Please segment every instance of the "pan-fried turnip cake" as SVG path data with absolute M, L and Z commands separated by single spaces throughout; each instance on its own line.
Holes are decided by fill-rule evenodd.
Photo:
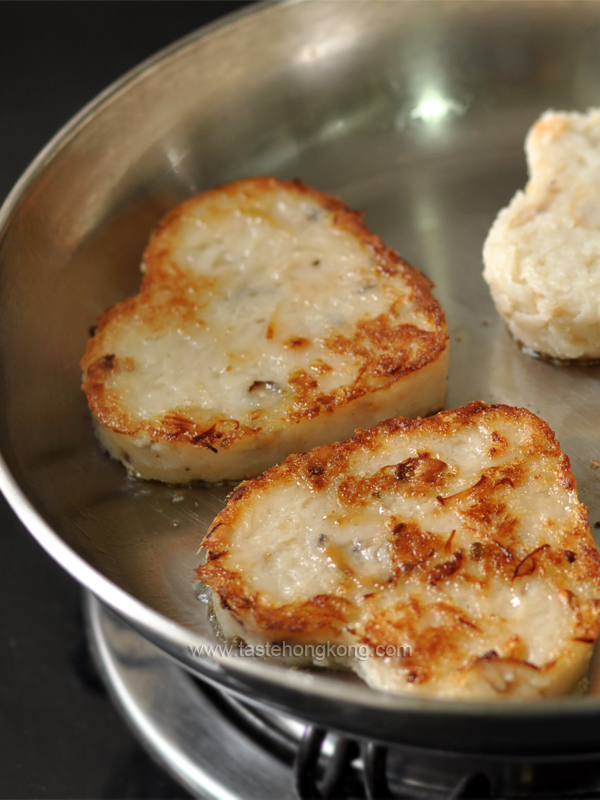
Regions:
M 589 531 L 586 510 L 579 501 L 569 462 L 546 423 L 527 410 L 478 402 L 422 420 L 390 419 L 340 444 L 323 446 L 289 460 L 235 489 L 204 540 L 206 560 L 196 573 L 211 589 L 216 616 L 225 635 L 261 645 L 305 645 L 308 660 L 324 642 L 340 646 L 327 651 L 330 665 L 350 666 L 373 687 L 412 694 L 492 699 L 550 696 L 568 691 L 585 672 L 600 626 L 600 560 Z
M 546 112 L 527 134 L 526 149 L 530 178 L 524 192 L 518 191 L 508 207 L 500 212 L 488 235 L 484 248 L 485 276 L 497 307 L 513 335 L 533 353 L 559 361 L 587 361 L 600 359 L 600 109 L 593 109 L 586 113 Z
M 447 368 L 448 340 L 444 315 L 426 279 L 367 230 L 360 217 L 337 200 L 297 182 L 264 177 L 239 181 L 201 194 L 176 207 L 156 229 L 145 252 L 141 293 L 108 309 L 100 318 L 82 360 L 83 383 L 102 444 L 117 458 L 142 477 L 176 483 L 199 479 L 213 482 L 256 475 L 288 455 L 351 436 L 356 427 L 367 426 L 396 414 L 412 417 L 433 413 L 443 406 Z

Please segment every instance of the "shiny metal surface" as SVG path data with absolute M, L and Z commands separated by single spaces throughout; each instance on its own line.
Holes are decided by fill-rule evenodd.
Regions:
M 293 800 L 298 751 L 303 747 L 307 727 L 291 717 L 241 702 L 194 679 L 90 593 L 84 592 L 84 612 L 89 645 L 100 676 L 117 708 L 151 755 L 199 800 L 251 800 L 264 797 Z M 464 791 L 475 776 L 484 777 L 494 797 L 535 797 L 598 796 L 600 755 L 594 752 L 581 757 L 541 755 L 509 759 L 425 749 L 391 747 L 385 755 L 385 776 L 395 798 L 448 798 L 475 796 L 472 783 L 470 792 Z M 355 797 L 353 790 L 369 780 L 365 774 L 365 742 L 358 746 L 347 762 L 344 797 Z M 318 755 L 322 766 L 335 769 L 336 748 L 345 744 L 338 737 L 327 735 Z M 312 779 L 304 774 L 303 778 L 310 790 Z
M 576 2 L 326 0 L 261 6 L 191 37 L 132 73 L 83 111 L 41 154 L 7 200 L 0 215 L 0 449 L 6 466 L 0 471 L 0 487 L 31 532 L 65 568 L 182 664 L 244 695 L 251 694 L 301 717 L 384 740 L 494 750 L 593 748 L 600 722 L 600 700 L 595 695 L 534 704 L 487 706 L 418 700 L 377 693 L 346 676 L 293 671 L 248 658 L 196 657 L 190 649 L 217 642 L 204 604 L 191 577 L 203 531 L 222 504 L 228 488 L 174 488 L 132 480 L 99 450 L 92 433 L 78 368 L 88 327 L 103 308 L 137 290 L 140 254 L 153 224 L 176 201 L 219 182 L 260 173 L 296 176 L 365 210 L 368 225 L 436 282 L 453 339 L 447 407 L 477 398 L 526 406 L 549 421 L 569 456 L 593 525 L 600 517 L 600 475 L 592 459 L 600 458 L 598 367 L 562 369 L 523 356 L 498 320 L 481 275 L 481 245 L 495 213 L 525 181 L 523 136 L 535 117 L 547 107 L 584 109 L 597 102 L 600 91 L 600 3 Z
M 263 800 L 267 797 L 290 800 L 294 797 L 289 766 L 237 729 L 210 700 L 189 675 L 133 630 L 120 618 L 87 593 L 85 597 L 84 606 L 89 642 L 95 662 L 114 702 L 148 751 L 187 789 L 200 800 Z

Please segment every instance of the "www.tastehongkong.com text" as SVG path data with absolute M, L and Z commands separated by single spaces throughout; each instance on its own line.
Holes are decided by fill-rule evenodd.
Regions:
M 200 658 L 233 656 L 266 658 L 290 658 L 311 660 L 317 662 L 338 659 L 354 659 L 363 661 L 370 657 L 385 658 L 403 658 L 411 656 L 411 647 L 407 645 L 381 645 L 371 646 L 366 644 L 348 645 L 329 643 L 312 644 L 274 643 L 268 642 L 254 645 L 248 644 L 217 644 L 202 646 L 189 646 L 190 656 Z

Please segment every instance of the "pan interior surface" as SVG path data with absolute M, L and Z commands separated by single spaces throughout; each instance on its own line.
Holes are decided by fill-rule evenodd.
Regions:
M 151 639 L 196 670 L 241 693 L 255 692 L 276 706 L 313 718 L 337 708 L 337 726 L 371 735 L 382 716 L 381 738 L 406 735 L 394 714 L 404 710 L 405 720 L 455 714 L 472 734 L 479 710 L 449 704 L 408 700 L 372 692 L 348 675 L 302 674 L 247 659 L 229 659 L 217 665 L 181 656 L 181 642 L 216 642 L 204 595 L 192 578 L 202 537 L 232 487 L 170 486 L 137 481 L 99 450 L 80 383 L 79 363 L 90 327 L 103 308 L 138 291 L 140 256 L 153 226 L 176 202 L 219 183 L 260 174 L 297 177 L 365 212 L 367 225 L 433 281 L 447 316 L 452 345 L 447 408 L 475 399 L 527 407 L 549 423 L 569 457 L 592 527 L 600 518 L 600 418 L 599 367 L 559 368 L 523 355 L 499 320 L 480 272 L 482 243 L 497 212 L 527 180 L 522 141 L 529 126 L 547 108 L 584 110 L 600 101 L 600 4 L 585 2 L 490 2 L 339 0 L 332 2 L 295 2 L 262 7 L 190 38 L 118 84 L 68 128 L 40 158 L 5 206 L 0 251 L 0 450 L 18 489 L 6 490 L 10 502 L 23 495 L 41 518 L 29 528 L 52 553 L 57 548 L 41 521 L 106 580 L 93 588 L 131 619 L 119 598 L 101 587 L 116 586 L 157 613 L 140 625 Z M 600 708 L 594 696 L 600 683 L 592 673 L 590 696 L 534 706 L 496 706 L 497 719 L 539 720 L 545 714 L 564 715 L 566 739 L 583 713 L 579 745 L 590 735 Z M 156 621 L 163 617 L 180 626 L 177 643 Z M 431 720 L 412 732 L 424 743 Z M 526 740 L 532 731 L 524 726 L 515 741 Z M 372 708 L 363 718 L 351 708 Z

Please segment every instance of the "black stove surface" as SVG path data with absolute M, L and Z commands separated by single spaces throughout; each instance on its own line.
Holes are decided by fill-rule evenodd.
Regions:
M 126 727 L 94 675 L 85 650 L 78 585 L 32 540 L 0 495 L 0 717 L 0 798 L 181 798 L 189 796 L 164 771 L 151 761 Z M 39 150 L 80 108 L 120 75 L 164 46 L 220 16 L 235 11 L 246 2 L 1 2 L 0 7 L 0 194 L 3 199 Z

